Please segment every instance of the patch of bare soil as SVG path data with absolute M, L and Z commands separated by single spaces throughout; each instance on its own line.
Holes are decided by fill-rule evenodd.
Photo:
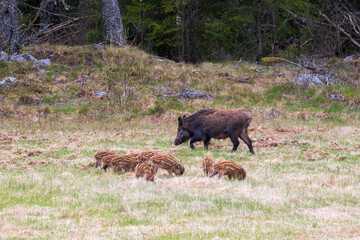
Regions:
M 7 150 L 11 150 L 13 147 L 10 145 L 2 145 L 1 147 L 0 145 L 0 149 Z
M 329 147 L 333 150 L 341 151 L 346 150 L 351 151 L 355 151 L 360 149 L 360 145 L 356 145 L 355 147 L 345 146 L 342 145 L 335 141 L 332 141 L 329 143 Z
M 306 158 L 307 158 L 307 161 L 314 161 L 324 159 L 324 158 L 330 156 L 328 155 L 335 156 L 324 150 L 309 150 L 304 149 Z
M 299 118 L 303 120 L 310 120 L 314 119 L 321 120 L 326 120 L 331 118 L 330 115 L 329 115 L 325 113 L 315 113 L 315 114 L 307 112 L 308 111 L 301 111 L 303 112 L 298 112 L 297 114 L 298 118 Z
M 14 142 L 16 141 L 12 140 L 14 139 L 4 134 L 0 133 L 0 141 L 1 143 L 5 143 L 9 144 Z
M 300 141 L 295 139 L 290 141 L 282 139 L 277 139 L 274 137 L 268 137 L 261 139 L 257 139 L 253 140 L 253 146 L 256 147 L 274 147 L 284 145 L 301 146 L 306 146 L 304 145 L 310 146 L 311 144 L 305 141 Z
M 32 157 L 33 156 L 37 156 L 42 154 L 42 151 L 40 150 L 33 150 L 35 151 L 31 151 L 27 153 L 27 156 Z
M 289 135 L 298 134 L 302 132 L 298 130 L 291 130 L 282 128 L 278 128 L 274 130 L 279 133 L 291 134 Z
M 28 163 L 28 165 L 35 166 L 39 165 L 43 165 L 48 164 L 48 163 L 44 161 L 32 160 L 32 161 Z
M 275 140 L 273 137 L 265 137 L 267 138 L 253 140 L 253 146 L 256 147 L 272 147 L 282 145 L 284 144 L 284 141 Z

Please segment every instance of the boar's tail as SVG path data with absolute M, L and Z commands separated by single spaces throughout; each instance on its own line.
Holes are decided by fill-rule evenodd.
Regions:
M 252 120 L 252 118 L 251 118 L 249 119 L 248 119 L 246 124 L 246 128 L 248 128 Z

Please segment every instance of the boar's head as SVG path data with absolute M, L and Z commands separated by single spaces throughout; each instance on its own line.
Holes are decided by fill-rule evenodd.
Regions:
M 185 168 L 180 164 L 178 164 L 177 168 L 172 171 L 174 173 L 179 176 L 182 175 L 183 175 L 183 174 L 185 170 Z
M 178 119 L 178 125 L 177 136 L 174 142 L 174 145 L 179 145 L 187 141 L 191 136 L 189 132 L 183 125 L 183 121 L 181 120 L 186 117 L 185 114 L 182 118 L 181 115 Z

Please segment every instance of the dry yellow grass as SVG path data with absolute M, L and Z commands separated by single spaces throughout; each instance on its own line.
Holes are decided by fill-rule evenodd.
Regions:
M 109 68 L 101 59 L 101 51 L 86 47 L 43 46 L 43 51 L 54 54 L 54 64 L 45 75 L 34 75 L 35 67 L 29 66 L 23 71 L 8 70 L 20 79 L 31 79 L 31 83 L 22 84 L 5 99 L 0 109 L 0 238 L 93 239 L 357 239 L 360 233 L 360 163 L 360 120 L 356 105 L 350 105 L 346 102 L 332 102 L 323 98 L 325 91 L 339 91 L 354 103 L 360 95 L 350 87 L 326 87 L 320 90 L 302 89 L 292 85 L 296 72 L 285 66 L 258 66 L 245 63 L 237 69 L 231 64 L 204 63 L 198 66 L 168 61 L 158 62 L 157 58 L 132 47 L 106 49 L 106 60 L 129 69 L 128 76 L 139 82 L 139 95 L 125 106 L 109 106 L 108 100 L 94 97 L 93 89 L 106 89 L 106 82 L 102 81 Z M 193 151 L 187 144 L 172 146 L 176 133 L 178 116 L 193 113 L 202 108 L 247 109 L 254 115 L 249 134 L 254 143 L 255 156 L 250 154 L 243 142 L 236 153 L 232 153 L 230 140 L 212 140 L 207 152 L 200 142 Z M 154 182 L 148 182 L 144 179 L 135 180 L 134 173 L 119 174 L 112 171 L 100 172 L 94 168 L 94 153 L 109 149 L 121 155 L 150 149 L 174 156 L 187 168 L 183 176 L 166 177 L 166 171 L 160 170 Z M 243 181 L 203 177 L 202 160 L 207 157 L 217 160 L 230 160 L 241 164 L 247 172 L 247 178 Z M 158 99 L 151 89 L 166 84 L 176 91 L 180 91 L 185 84 L 195 91 L 204 91 L 211 98 L 190 100 Z M 30 89 L 39 89 L 29 97 L 41 97 L 40 106 L 19 104 L 19 96 Z M 235 83 L 232 79 L 254 76 L 252 84 Z M 84 94 L 79 96 L 81 83 L 86 75 L 91 79 L 83 86 Z M 280 114 L 267 112 L 272 108 Z

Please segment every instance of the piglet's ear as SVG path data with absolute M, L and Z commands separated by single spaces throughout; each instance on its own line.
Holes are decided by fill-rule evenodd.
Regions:
M 180 126 L 184 125 L 182 123 L 182 117 L 180 115 L 178 119 L 179 126 Z
M 178 167 L 178 169 L 181 169 L 182 166 L 179 162 Z

